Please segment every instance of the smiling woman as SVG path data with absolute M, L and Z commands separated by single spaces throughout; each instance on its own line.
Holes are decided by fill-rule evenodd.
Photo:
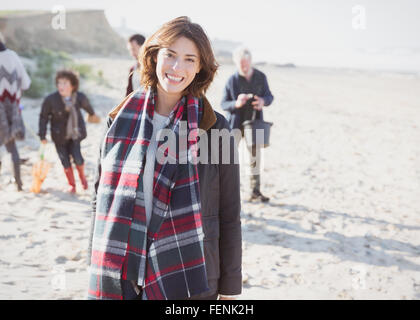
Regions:
M 221 140 L 220 131 L 228 132 L 228 123 L 222 115 L 214 111 L 204 95 L 214 77 L 217 66 L 209 40 L 202 28 L 185 17 L 180 17 L 165 24 L 145 42 L 139 56 L 141 67 L 141 88 L 125 98 L 123 102 L 110 112 L 98 162 L 94 196 L 89 260 L 90 264 L 90 277 L 88 297 L 92 299 L 217 299 L 219 295 L 236 295 L 241 293 L 242 283 L 241 271 L 242 249 L 241 235 L 239 166 L 235 161 L 238 157 L 233 137 Z M 161 129 L 168 129 L 177 142 L 188 136 L 187 152 L 178 145 L 174 153 L 175 163 L 160 163 L 157 156 L 165 144 L 160 137 Z M 211 151 L 202 162 L 197 164 L 195 151 L 205 132 L 211 149 L 215 147 L 211 142 L 220 141 L 214 153 L 220 157 L 215 161 Z M 184 154 L 188 154 L 188 161 L 182 161 Z M 228 157 L 230 162 L 222 161 Z

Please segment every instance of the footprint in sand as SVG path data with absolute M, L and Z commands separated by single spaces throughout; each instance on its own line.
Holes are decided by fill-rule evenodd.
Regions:
M 64 264 L 69 260 L 64 256 L 60 256 L 56 258 L 55 261 L 57 264 Z
M 27 246 L 26 249 L 31 249 L 39 245 L 42 245 L 46 243 L 46 241 L 44 240 L 42 241 L 30 241 L 30 245 Z
M 338 292 L 338 298 L 343 299 L 353 299 L 350 295 L 346 290 L 342 290 L 339 294 Z
M 7 240 L 16 238 L 16 236 L 14 235 L 0 235 L 0 240 Z
M 301 274 L 295 273 L 297 274 L 292 274 L 291 276 L 295 283 L 295 284 L 299 284 L 297 285 L 304 283 L 303 276 Z
M 56 219 L 61 217 L 69 215 L 67 213 L 59 212 L 55 213 L 51 216 L 52 219 Z

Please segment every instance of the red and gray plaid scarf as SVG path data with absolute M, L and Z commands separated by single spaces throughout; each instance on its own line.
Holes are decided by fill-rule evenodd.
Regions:
M 122 299 L 121 280 L 134 280 L 144 286 L 142 299 L 182 299 L 208 290 L 203 247 L 203 237 L 198 173 L 196 162 L 191 160 L 196 156 L 198 135 L 198 125 L 202 115 L 202 106 L 197 98 L 190 95 L 182 98 L 172 111 L 165 127 L 175 133 L 178 150 L 180 141 L 187 141 L 187 154 L 189 161 L 182 161 L 183 153 L 178 151 L 172 154 L 165 151 L 164 155 L 175 156 L 176 163 L 169 161 L 163 165 L 156 160 L 153 187 L 153 205 L 150 224 L 147 228 L 144 201 L 136 199 L 136 194 L 143 195 L 143 175 L 147 150 L 153 131 L 152 121 L 155 107 L 155 94 L 151 89 L 137 91 L 122 107 L 107 133 L 102 146 L 101 161 L 101 175 L 98 189 L 95 224 L 93 239 L 88 295 L 88 299 Z M 160 148 L 165 141 L 158 141 L 158 152 L 165 148 Z M 183 121 L 187 121 L 188 127 L 182 128 Z M 186 133 L 186 140 L 181 140 Z

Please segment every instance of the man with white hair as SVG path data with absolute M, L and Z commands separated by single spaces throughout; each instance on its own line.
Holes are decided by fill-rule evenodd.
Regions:
M 269 106 L 273 100 L 273 96 L 270 91 L 265 74 L 252 66 L 252 59 L 250 51 L 244 47 L 239 47 L 233 53 L 233 58 L 238 70 L 228 80 L 225 86 L 221 106 L 227 112 L 227 116 L 231 129 L 240 129 L 243 137 L 244 133 L 242 125 L 244 121 L 251 120 L 254 112 L 256 112 L 256 119 L 263 119 L 263 106 Z M 248 147 L 251 160 L 251 174 L 250 181 L 252 190 L 248 201 L 259 200 L 266 203 L 270 199 L 263 195 L 260 190 L 260 151 L 256 146 Z
M 21 119 L 19 104 L 21 95 L 21 91 L 29 88 L 31 81 L 21 61 L 16 53 L 5 46 L 5 40 L 0 32 L 0 145 L 5 144 L 7 151 L 11 154 L 13 163 L 14 176 L 18 191 L 22 191 L 22 184 L 20 170 L 20 160 L 15 141 L 17 139 L 22 139 L 24 135 L 23 123 Z

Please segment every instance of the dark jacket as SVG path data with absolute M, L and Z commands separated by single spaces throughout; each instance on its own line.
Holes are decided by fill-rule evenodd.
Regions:
M 133 93 L 132 79 L 134 71 L 136 66 L 131 66 L 133 67 L 130 67 L 129 73 L 128 82 L 126 90 L 126 96 L 128 96 L 132 91 Z
M 66 140 L 65 140 L 67 124 L 69 113 L 65 111 L 65 107 L 61 97 L 58 91 L 56 91 L 45 98 L 42 105 L 39 121 L 39 132 L 38 134 L 41 140 L 46 139 L 47 124 L 51 120 L 51 139 L 57 144 L 65 144 Z M 86 96 L 82 92 L 77 92 L 76 106 L 78 117 L 78 124 L 81 135 L 79 142 L 87 137 L 85 122 L 82 115 L 80 109 L 83 109 L 91 115 L 95 114 Z
M 219 164 L 211 164 L 211 157 L 218 156 L 210 153 L 211 129 L 225 129 L 229 130 L 229 126 L 225 118 L 220 114 L 214 111 L 206 100 L 204 107 L 204 114 L 199 127 L 207 132 L 209 139 L 208 155 L 209 159 L 208 164 L 199 163 L 198 167 L 204 238 L 204 250 L 208 280 L 210 290 L 192 298 L 208 297 L 215 294 L 236 295 L 241 293 L 242 285 L 242 273 L 241 269 L 242 259 L 242 243 L 240 213 L 241 209 L 240 194 L 240 183 L 239 164 L 234 164 L 236 148 L 232 137 L 229 150 L 231 162 L 227 164 L 222 164 L 222 144 L 219 142 Z M 99 184 L 101 169 L 99 157 L 97 166 L 92 203 L 93 208 L 89 241 L 88 258 L 88 265 L 90 260 L 96 208 L 96 194 Z M 108 117 L 106 130 L 112 124 L 112 117 Z
M 235 104 L 238 96 L 242 93 L 251 93 L 260 97 L 264 99 L 264 105 L 269 106 L 272 102 L 274 98 L 270 91 L 266 77 L 264 73 L 254 68 L 253 69 L 253 74 L 251 80 L 253 85 L 251 92 L 241 92 L 239 85 L 239 78 L 241 77 L 238 72 L 234 73 L 228 80 L 225 86 L 222 101 L 221 103 L 222 109 L 226 111 L 226 115 L 231 129 L 241 129 L 240 108 L 235 108 Z M 256 119 L 260 119 L 263 120 L 263 111 L 256 111 Z

